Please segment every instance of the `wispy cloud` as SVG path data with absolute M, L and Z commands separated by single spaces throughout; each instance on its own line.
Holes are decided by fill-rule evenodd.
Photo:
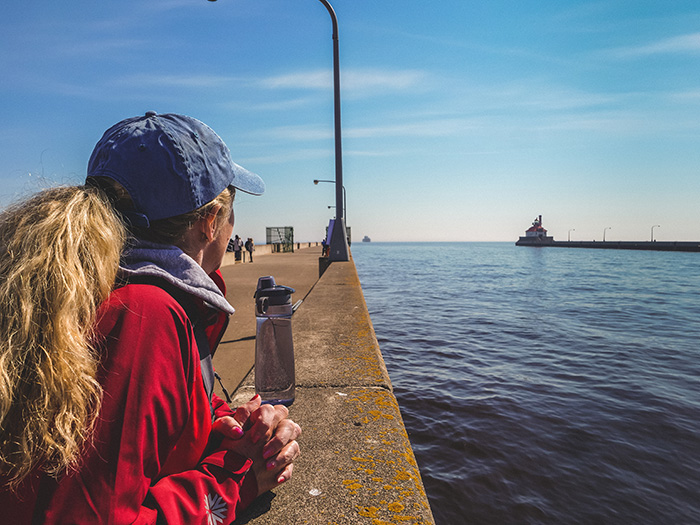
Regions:
M 205 91 L 225 92 L 231 86 L 235 84 L 239 86 L 244 81 L 231 77 L 212 75 L 145 74 L 135 74 L 117 76 L 113 78 L 106 77 L 97 82 L 87 83 L 79 81 L 67 81 L 62 78 L 57 78 L 48 83 L 42 82 L 34 75 L 17 76 L 11 79 L 16 86 L 27 86 L 38 92 L 44 92 L 76 99 L 103 100 L 107 98 L 114 100 L 137 100 L 149 97 L 153 90 L 157 90 L 161 98 L 172 92 L 180 92 L 187 89 Z
M 395 71 L 373 70 L 350 70 L 345 74 L 344 81 L 344 85 L 350 90 L 369 89 L 396 90 L 403 90 L 413 88 L 421 84 L 427 76 L 421 71 L 411 70 Z
M 360 91 L 369 90 L 377 92 L 384 92 L 410 89 L 420 85 L 424 80 L 426 76 L 424 72 L 415 70 L 400 70 L 396 71 L 372 69 L 354 70 L 350 69 L 341 72 L 341 85 L 343 90 L 354 91 Z M 270 89 L 330 89 L 333 84 L 332 70 L 328 69 L 293 73 L 274 76 L 263 79 L 259 82 L 261 86 Z
M 393 124 L 347 127 L 343 129 L 343 136 L 347 138 L 360 139 L 421 137 L 439 137 L 450 136 L 468 130 L 478 129 L 479 123 L 472 119 L 462 118 L 443 118 L 441 119 L 423 119 L 410 122 L 400 122 Z M 265 135 L 281 141 L 304 141 L 327 140 L 333 138 L 333 129 L 329 126 L 286 126 L 265 130 Z
M 674 93 L 670 95 L 670 99 L 678 100 L 684 102 L 700 102 L 700 90 L 690 90 L 692 91 L 687 91 Z
M 544 82 L 524 82 L 513 84 L 504 88 L 482 92 L 483 99 L 490 102 L 492 106 L 499 107 L 510 110 L 514 107 L 523 109 L 547 112 L 554 112 L 569 109 L 582 109 L 610 105 L 621 101 L 622 95 L 596 92 L 589 92 L 567 87 L 548 84 Z
M 216 88 L 225 86 L 235 82 L 240 83 L 244 80 L 230 76 L 214 75 L 179 74 L 138 74 L 132 75 L 124 76 L 113 82 L 123 85 L 155 86 L 170 87 L 211 88 Z
M 643 45 L 619 48 L 612 50 L 612 55 L 621 58 L 632 58 L 663 54 L 693 54 L 700 53 L 700 32 L 676 36 L 660 40 Z
M 325 89 L 332 85 L 332 74 L 330 70 L 324 70 L 322 71 L 313 71 L 285 74 L 261 79 L 258 83 L 263 87 L 273 89 Z
M 297 148 L 292 151 L 283 152 L 277 151 L 272 155 L 261 156 L 257 157 L 243 157 L 239 162 L 249 165 L 269 164 L 280 165 L 288 164 L 294 162 L 305 161 L 326 158 L 333 155 L 332 148 Z
M 467 119 L 453 118 L 455 119 L 441 119 L 420 121 L 387 125 L 348 128 L 344 135 L 351 138 L 405 137 L 437 137 L 450 136 L 468 129 L 475 129 L 476 125 L 473 120 Z
M 314 105 L 318 103 L 317 98 L 310 97 L 303 97 L 284 99 L 286 98 L 272 100 L 258 101 L 251 101 L 250 99 L 242 100 L 232 100 L 224 102 L 221 106 L 222 108 L 241 112 L 243 111 L 251 113 L 258 112 L 275 112 L 286 111 L 303 108 Z
M 328 70 L 307 71 L 257 79 L 222 75 L 192 74 L 167 74 L 149 73 L 124 76 L 113 82 L 122 85 L 159 86 L 164 87 L 218 88 L 233 85 L 240 87 L 253 87 L 257 86 L 275 90 L 331 90 L 333 83 L 332 72 Z M 425 75 L 418 71 L 399 71 L 395 72 L 374 70 L 350 71 L 341 73 L 341 85 L 344 92 L 362 92 L 367 90 L 379 93 L 384 93 L 410 89 L 420 85 Z M 287 106 L 291 104 L 299 106 L 307 103 L 308 99 L 295 98 L 290 102 L 284 102 Z
M 264 134 L 278 140 L 289 141 L 303 141 L 326 140 L 333 137 L 333 129 L 330 127 L 300 126 L 284 126 L 266 130 Z
M 549 114 L 569 110 L 579 110 L 583 111 L 627 103 L 636 96 L 632 93 L 619 93 L 581 89 L 556 82 L 549 81 L 545 78 L 523 78 L 496 84 L 483 84 L 451 82 L 442 82 L 448 86 L 441 91 L 445 96 L 425 108 L 436 112 L 440 110 L 443 114 L 488 115 L 531 115 Z M 416 107 L 414 114 L 421 110 Z

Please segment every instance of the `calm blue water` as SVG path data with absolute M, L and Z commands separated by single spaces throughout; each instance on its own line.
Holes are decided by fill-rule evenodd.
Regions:
M 700 254 L 686 253 L 515 247 L 512 243 L 353 243 L 352 252 L 375 329 L 438 524 L 607 523 L 654 524 L 700 523 Z

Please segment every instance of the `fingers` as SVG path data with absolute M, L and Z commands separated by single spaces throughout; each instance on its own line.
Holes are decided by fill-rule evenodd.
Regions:
M 221 446 L 253 459 L 257 465 L 258 475 L 263 475 L 267 489 L 290 479 L 292 471 L 291 464 L 300 454 L 300 449 L 296 440 L 302 434 L 301 426 L 288 418 L 289 412 L 284 405 L 261 405 L 260 397 L 256 396 L 237 409 L 233 417 L 227 416 L 217 419 L 214 423 L 214 430 L 224 436 Z
M 251 399 L 236 410 L 233 416 L 224 416 L 214 421 L 213 426 L 213 430 L 221 434 L 226 438 L 236 440 L 241 438 L 244 433 L 244 428 L 249 422 L 250 415 L 261 406 L 261 401 L 260 396 L 256 394 Z
M 287 481 L 292 477 L 293 469 L 293 464 L 288 464 L 285 468 L 277 477 L 276 483 L 281 484 Z
M 241 426 L 237 420 L 230 416 L 225 416 L 214 420 L 212 427 L 213 431 L 217 432 L 227 439 L 238 440 L 245 434 Z
M 293 472 L 293 462 L 290 461 L 289 463 L 279 466 L 274 469 L 257 468 L 254 463 L 253 468 L 258 487 L 258 495 L 262 494 L 267 491 L 273 489 L 283 483 L 291 479 Z
M 296 440 L 302 433 L 301 427 L 296 423 L 288 418 L 289 412 L 287 408 L 282 405 L 262 405 L 250 413 L 248 420 L 250 427 L 245 430 L 244 438 L 236 442 L 232 442 L 232 449 L 247 449 L 249 458 L 253 459 L 253 469 L 257 481 L 259 495 L 287 481 L 292 477 L 294 461 L 300 456 L 300 446 Z
M 274 435 L 263 447 L 263 458 L 270 458 L 279 452 L 289 443 L 294 441 L 300 436 L 302 431 L 300 425 L 289 419 L 284 419 L 276 427 Z
M 251 425 L 249 432 L 250 439 L 253 444 L 257 443 L 264 437 L 269 439 L 279 423 L 287 418 L 289 413 L 287 408 L 282 405 L 263 405 L 250 414 L 249 421 Z
M 241 427 L 245 428 L 249 421 L 250 415 L 261 406 L 261 397 L 257 394 L 249 400 L 249 401 L 237 408 L 234 415 L 235 420 L 239 423 Z
M 284 446 L 278 453 L 267 460 L 264 467 L 269 471 L 282 470 L 291 465 L 300 455 L 300 448 L 297 441 L 292 441 Z

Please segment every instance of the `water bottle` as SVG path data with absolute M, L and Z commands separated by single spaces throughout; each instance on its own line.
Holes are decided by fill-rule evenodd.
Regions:
M 295 397 L 295 369 L 291 319 L 293 312 L 291 295 L 295 290 L 289 287 L 276 284 L 273 276 L 259 277 L 255 294 L 256 330 L 255 361 L 255 390 L 264 403 L 291 405 Z

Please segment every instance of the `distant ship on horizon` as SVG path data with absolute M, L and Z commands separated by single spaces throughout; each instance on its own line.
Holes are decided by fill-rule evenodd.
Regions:
M 369 238 L 367 235 L 365 235 L 362 240 L 362 242 L 371 242 L 370 236 Z

